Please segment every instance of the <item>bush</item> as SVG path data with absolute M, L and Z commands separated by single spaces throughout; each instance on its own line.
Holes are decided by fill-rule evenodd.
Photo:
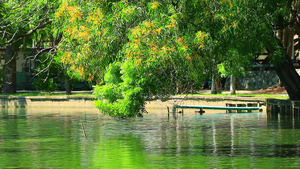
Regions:
M 130 69 L 130 67 L 122 66 L 119 62 L 115 62 L 109 66 L 105 75 L 104 80 L 104 84 L 95 86 L 94 92 L 94 96 L 97 100 L 95 102 L 96 107 L 100 109 L 104 115 L 105 114 L 114 117 L 126 118 L 131 117 L 141 116 L 144 111 L 143 106 L 144 108 L 145 98 L 141 97 L 144 95 L 142 89 L 138 83 L 134 83 L 135 77 L 133 70 L 123 70 L 126 69 Z M 130 75 L 127 73 L 133 73 Z
M 44 91 L 52 92 L 58 89 L 58 86 L 55 82 L 54 84 L 53 78 L 48 78 L 45 82 L 42 78 L 38 78 L 37 80 L 33 82 L 33 85 L 37 90 Z

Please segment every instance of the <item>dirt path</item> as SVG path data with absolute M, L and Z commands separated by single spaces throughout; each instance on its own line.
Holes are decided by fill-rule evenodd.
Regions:
M 256 91 L 253 91 L 253 93 L 262 94 L 266 93 L 267 94 L 283 94 L 287 93 L 287 92 L 284 87 L 276 87 L 278 88 L 268 89 Z

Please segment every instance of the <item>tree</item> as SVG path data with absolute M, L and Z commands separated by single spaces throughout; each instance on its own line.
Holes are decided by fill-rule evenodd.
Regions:
M 277 19 L 273 27 L 275 35 L 279 42 L 279 45 L 282 49 L 280 54 L 284 56 L 281 62 L 278 62 L 275 67 L 275 69 L 283 85 L 287 91 L 291 100 L 300 100 L 300 79 L 299 75 L 294 68 L 292 61 L 295 61 L 298 56 L 298 60 L 300 55 L 296 56 L 296 53 L 299 53 L 299 38 L 294 37 L 300 35 L 299 12 L 300 3 L 296 0 L 290 0 L 285 3 L 286 10 L 284 14 L 280 13 L 277 14 Z M 272 48 L 268 50 L 271 54 L 275 53 Z
M 219 71 L 224 72 L 229 76 L 233 75 L 237 76 L 243 74 L 247 68 L 251 68 L 256 55 L 268 50 L 272 63 L 276 63 L 279 73 L 288 66 L 281 61 L 285 59 L 283 53 L 286 49 L 277 45 L 284 41 L 273 37 L 278 29 L 276 25 L 284 25 L 291 18 L 290 7 L 297 5 L 297 1 L 273 0 L 256 0 L 252 1 L 236 0 L 160 0 L 156 1 L 146 0 L 139 1 L 131 0 L 110 1 L 76 0 L 68 1 L 64 0 L 56 13 L 56 24 L 63 35 L 63 39 L 59 46 L 59 55 L 62 61 L 68 68 L 68 72 L 84 79 L 95 80 L 98 84 L 95 88 L 94 95 L 97 100 L 95 104 L 104 113 L 112 116 L 125 117 L 131 117 L 142 115 L 145 101 L 156 96 L 163 97 L 176 93 L 180 88 L 189 89 L 198 84 L 205 79 L 216 76 Z M 291 94 L 295 89 L 288 90 L 291 99 L 297 99 L 298 94 Z M 289 68 L 284 74 L 292 72 Z M 286 78 L 283 74 L 281 78 Z
M 200 60 L 201 56 L 197 51 L 201 46 L 207 37 L 205 33 L 199 31 L 197 37 L 191 37 L 191 31 L 181 32 L 179 26 L 180 17 L 182 17 L 178 12 L 181 4 L 175 5 L 171 3 L 166 6 L 157 2 L 145 1 L 134 3 L 123 1 L 108 3 L 99 3 L 95 2 L 85 3 L 77 1 L 63 3 L 56 14 L 60 18 L 65 18 L 60 21 L 64 35 L 64 41 L 59 45 L 59 49 L 63 54 L 62 62 L 69 64 L 70 69 L 78 74 L 83 78 L 91 79 L 96 78 L 99 84 L 101 80 L 104 84 L 95 88 L 96 106 L 106 113 L 112 116 L 129 117 L 140 115 L 146 99 L 152 98 L 154 96 L 165 96 L 176 92 L 175 88 L 190 86 L 204 76 L 197 76 L 204 73 L 204 63 Z
M 0 24 L 0 33 L 1 37 L 0 42 L 0 47 L 5 49 L 5 62 L 4 67 L 5 75 L 3 81 L 3 93 L 16 93 L 16 61 L 19 51 L 26 50 L 30 45 L 30 49 L 34 38 L 37 43 L 37 47 L 33 49 L 37 51 L 38 55 L 33 56 L 34 59 L 40 55 L 48 52 L 55 53 L 55 48 L 49 46 L 43 41 L 47 37 L 41 37 L 41 32 L 45 31 L 50 32 L 49 26 L 53 21 L 51 18 L 53 15 L 55 7 L 57 2 L 50 0 L 28 0 L 24 1 L 14 0 L 5 0 L 0 2 L 0 15 L 1 19 Z M 50 34 L 48 34 L 48 41 L 50 38 Z M 55 37 L 53 41 L 57 40 Z
M 275 69 L 283 84 L 287 90 L 291 100 L 300 100 L 300 79 L 292 64 L 291 59 L 295 60 L 295 51 L 298 50 L 300 45 L 294 45 L 299 43 L 299 38 L 295 38 L 295 35 L 298 36 L 299 32 L 298 12 L 299 4 L 297 0 L 267 0 L 255 1 L 227 0 L 223 1 L 202 1 L 205 5 L 205 2 L 210 10 L 204 13 L 209 13 L 215 18 L 221 18 L 226 25 L 221 30 L 222 36 L 219 36 L 212 36 L 212 37 L 223 50 L 216 49 L 214 55 L 220 57 L 220 55 L 226 56 L 220 60 L 215 62 L 220 65 L 224 66 L 229 76 L 230 75 L 235 75 L 243 70 L 247 65 L 251 65 L 254 56 L 261 53 L 266 53 L 263 51 L 268 51 L 270 62 L 275 65 Z M 220 23 L 214 21 L 212 25 Z M 225 52 L 223 54 L 217 53 L 221 51 Z M 211 29 L 209 32 L 217 32 Z M 222 39 L 222 37 L 226 38 L 228 41 Z M 215 26 L 210 26 L 210 28 Z

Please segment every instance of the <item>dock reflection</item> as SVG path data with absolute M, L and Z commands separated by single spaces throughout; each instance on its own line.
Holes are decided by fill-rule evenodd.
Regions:
M 299 125 L 300 120 L 299 116 L 292 117 L 288 116 L 280 117 L 268 116 L 262 113 L 245 113 L 241 114 L 217 114 L 193 117 L 196 119 L 186 118 L 178 119 L 174 121 L 174 131 L 171 131 L 170 128 L 162 128 L 161 141 L 162 139 L 162 145 L 174 145 L 177 155 L 199 155 L 199 151 L 195 151 L 195 149 L 200 151 L 202 155 L 218 157 L 222 156 L 255 158 L 262 157 L 297 157 L 300 153 L 300 148 L 298 145 Z M 281 130 L 283 129 L 292 129 L 290 130 Z

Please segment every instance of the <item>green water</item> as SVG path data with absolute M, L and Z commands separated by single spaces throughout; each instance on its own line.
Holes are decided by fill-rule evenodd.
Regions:
M 8 113 L 7 111 L 2 109 L 0 116 L 0 168 L 117 168 L 136 168 L 140 169 L 147 168 L 263 168 L 300 168 L 300 116 L 290 117 L 268 117 L 262 113 L 226 114 L 185 115 L 176 120 L 167 118 L 166 114 L 149 114 L 142 118 L 122 120 L 101 117 L 96 114 L 83 113 L 67 114 L 54 113 L 33 115 L 25 109 L 18 109 Z M 81 122 L 83 123 L 88 137 L 84 137 Z

